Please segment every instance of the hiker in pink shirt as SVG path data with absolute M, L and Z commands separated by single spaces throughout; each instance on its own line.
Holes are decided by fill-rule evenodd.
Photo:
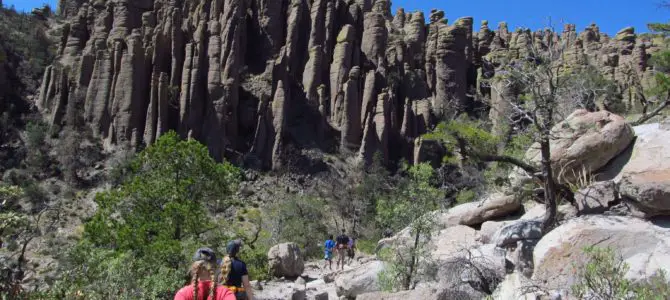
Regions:
M 193 258 L 193 263 L 190 272 L 192 280 L 190 284 L 179 290 L 173 300 L 236 300 L 235 295 L 225 287 L 221 285 L 217 285 L 217 281 L 216 271 L 218 266 L 215 254 L 213 250 L 208 248 L 199 248 L 196 252 Z

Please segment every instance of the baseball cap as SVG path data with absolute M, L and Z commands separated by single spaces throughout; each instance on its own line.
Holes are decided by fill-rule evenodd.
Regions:
M 197 249 L 193 256 L 193 258 L 192 258 L 194 262 L 198 261 L 202 261 L 202 260 L 210 262 L 215 262 L 217 261 L 215 251 L 210 248 L 204 247 Z
M 228 254 L 233 256 L 239 253 L 240 249 L 242 245 L 242 241 L 238 239 L 239 240 L 234 240 L 229 242 L 226 249 Z

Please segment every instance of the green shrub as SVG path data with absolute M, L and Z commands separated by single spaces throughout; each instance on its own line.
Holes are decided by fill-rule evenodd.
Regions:
M 304 251 L 304 255 L 308 258 L 316 258 L 321 257 L 322 253 L 318 245 L 328 235 L 328 229 L 323 221 L 327 217 L 326 210 L 326 203 L 322 198 L 302 195 L 285 195 L 287 196 L 274 205 L 270 210 L 269 220 L 273 223 L 274 239 L 278 242 L 293 242 L 299 245 Z
M 471 120 L 466 117 L 461 116 L 458 119 L 438 124 L 434 131 L 423 136 L 426 139 L 440 141 L 447 148 L 448 153 L 443 162 L 453 164 L 457 162 L 457 158 L 456 153 L 460 153 L 463 156 L 479 153 L 484 153 L 489 154 L 497 152 L 497 146 L 500 141 L 499 137 L 492 135 L 481 121 Z
M 659 270 L 654 276 L 639 282 L 634 282 L 624 277 L 629 269 L 629 265 L 610 248 L 587 247 L 583 250 L 588 257 L 588 260 L 585 266 L 579 270 L 577 283 L 572 286 L 572 291 L 574 295 L 580 299 L 607 300 L 614 299 L 657 300 L 668 299 L 670 296 L 670 286 L 667 281 L 665 271 Z
M 388 268 L 380 277 L 380 282 L 391 281 L 392 285 L 406 290 L 414 288 L 418 281 L 424 277 L 430 276 L 430 252 L 427 246 L 436 225 L 434 214 L 430 213 L 438 208 L 442 192 L 432 185 L 435 178 L 435 172 L 429 164 L 421 163 L 407 169 L 408 176 L 402 183 L 395 194 L 377 200 L 377 212 L 378 222 L 386 228 L 398 229 L 409 226 L 411 238 L 411 245 L 399 245 L 395 248 L 382 251 L 380 258 L 388 264 Z
M 85 224 L 83 238 L 63 259 L 59 278 L 50 292 L 54 298 L 67 298 L 83 293 L 85 299 L 169 299 L 184 284 L 193 251 L 203 245 L 218 249 L 230 238 L 231 226 L 223 226 L 214 220 L 212 212 L 222 208 L 229 207 L 240 177 L 239 170 L 228 163 L 217 163 L 209 155 L 207 148 L 194 140 L 180 141 L 174 131 L 160 137 L 157 142 L 140 153 L 130 163 L 129 172 L 117 188 L 97 194 L 95 198 L 98 208 L 92 219 Z
M 27 168 L 34 174 L 41 175 L 50 167 L 49 146 L 46 139 L 47 137 L 48 126 L 41 122 L 34 123 L 32 122 L 26 126 L 26 148 L 27 150 L 25 163 Z
M 363 239 L 358 239 L 360 240 L 356 240 L 356 246 L 358 250 L 359 251 L 363 253 L 370 254 L 374 254 L 377 247 L 377 240 Z
M 477 195 L 474 191 L 467 189 L 463 190 L 461 190 L 456 197 L 456 203 L 459 204 L 469 203 L 474 201 L 477 199 Z
M 583 250 L 588 257 L 588 261 L 584 267 L 580 270 L 578 283 L 572 286 L 573 293 L 580 299 L 586 298 L 595 299 L 626 299 L 632 291 L 632 287 L 631 282 L 624 277 L 629 267 L 621 258 L 617 257 L 613 249 L 607 248 L 588 247 Z
M 271 279 L 268 266 L 268 261 L 267 254 L 269 250 L 269 245 L 257 245 L 254 249 L 247 247 L 244 248 L 240 255 L 240 259 L 242 259 L 247 265 L 248 270 L 251 280 L 257 280 L 262 281 Z

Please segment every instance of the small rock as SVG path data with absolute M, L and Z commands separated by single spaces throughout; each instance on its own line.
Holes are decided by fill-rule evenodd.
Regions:
M 332 283 L 335 279 L 336 272 L 331 272 L 327 274 L 325 274 L 323 275 L 323 279 L 325 283 Z
M 304 278 L 302 277 L 298 277 L 295 282 L 296 286 L 303 287 L 306 285 L 306 282 Z
M 291 296 L 291 300 L 305 300 L 306 298 L 306 292 L 304 289 L 298 288 L 296 289 L 294 289 Z
M 329 299 L 328 294 L 327 292 L 321 292 L 321 293 L 314 295 L 314 300 L 327 300 Z

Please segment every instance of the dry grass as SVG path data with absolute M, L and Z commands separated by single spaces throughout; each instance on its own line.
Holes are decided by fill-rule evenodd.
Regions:
M 569 168 L 567 167 L 575 161 L 572 161 L 561 168 L 558 174 L 558 180 L 565 181 L 569 188 L 574 192 L 591 185 L 596 182 L 596 177 L 587 167 L 583 165 L 577 169 Z

